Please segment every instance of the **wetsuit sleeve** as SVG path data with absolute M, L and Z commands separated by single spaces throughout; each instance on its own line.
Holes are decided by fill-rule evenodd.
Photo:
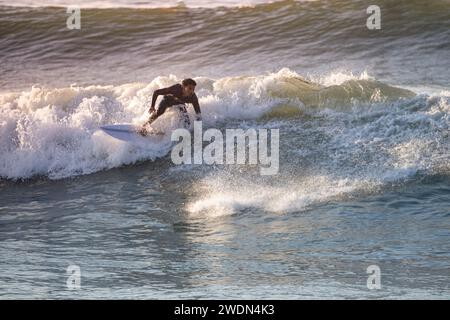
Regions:
M 159 95 L 164 95 L 171 94 L 176 95 L 176 94 L 179 84 L 175 84 L 175 85 L 165 88 L 158 89 L 154 91 L 152 98 L 151 108 L 154 108 L 156 101 Z
M 194 108 L 196 114 L 200 114 L 201 112 L 197 96 L 194 94 L 192 98 L 192 104 Z

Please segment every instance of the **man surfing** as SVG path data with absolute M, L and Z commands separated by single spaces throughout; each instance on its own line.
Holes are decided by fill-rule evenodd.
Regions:
M 166 111 L 166 109 L 174 105 L 181 105 L 180 110 L 183 114 L 185 125 L 189 127 L 190 123 L 186 108 L 183 104 L 190 103 L 193 105 L 196 115 L 196 120 L 201 120 L 201 112 L 198 99 L 195 93 L 196 82 L 193 79 L 189 78 L 183 80 L 181 84 L 176 84 L 172 86 L 155 90 L 153 94 L 151 106 L 149 110 L 150 116 L 149 120 L 145 123 L 139 133 L 144 136 L 150 133 L 146 128 Z M 164 99 L 160 102 L 157 110 L 155 110 L 155 104 L 159 95 L 164 95 Z

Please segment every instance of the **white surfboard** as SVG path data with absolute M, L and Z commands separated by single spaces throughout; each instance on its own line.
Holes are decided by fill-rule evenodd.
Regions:
M 150 132 L 146 137 L 137 132 L 140 128 L 131 124 L 116 124 L 114 125 L 109 125 L 101 126 L 100 129 L 107 134 L 117 139 L 127 142 L 143 142 L 148 141 L 148 137 L 161 137 L 164 133 L 160 132 L 152 133 Z

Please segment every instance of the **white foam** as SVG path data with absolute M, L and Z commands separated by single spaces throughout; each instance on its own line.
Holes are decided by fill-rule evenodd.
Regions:
M 0 176 L 13 179 L 30 177 L 36 175 L 44 175 L 54 179 L 93 172 L 135 162 L 139 160 L 146 160 L 165 155 L 169 151 L 167 139 L 160 145 L 151 145 L 139 148 L 120 145 L 109 139 L 101 139 L 93 133 L 103 124 L 130 123 L 139 124 L 146 121 L 153 91 L 161 87 L 167 87 L 182 80 L 172 75 L 167 77 L 157 77 L 149 84 L 135 83 L 118 86 L 99 86 L 56 88 L 33 87 L 28 91 L 0 94 L 1 133 L 0 142 Z M 205 83 L 205 88 L 200 93 L 200 100 L 203 110 L 204 121 L 212 123 L 229 118 L 255 118 L 271 108 L 270 103 L 258 105 L 257 101 L 265 100 L 248 93 L 248 87 L 262 79 L 245 81 L 243 89 L 228 97 L 228 94 L 233 88 L 223 86 L 222 80 L 216 81 L 204 78 L 198 78 L 199 84 Z M 154 124 L 155 128 L 168 132 L 178 124 L 178 114 L 175 110 L 170 110 Z M 193 110 L 189 107 L 189 113 L 193 115 Z
M 369 189 L 375 186 L 376 182 L 346 179 L 336 179 L 332 177 L 321 175 L 298 177 L 275 176 L 270 183 L 263 181 L 256 183 L 257 177 L 252 176 L 250 181 L 242 177 L 232 176 L 223 173 L 216 175 L 212 175 L 197 183 L 194 188 L 198 194 L 186 207 L 192 217 L 215 218 L 222 216 L 228 216 L 246 208 L 257 208 L 269 212 L 281 214 L 305 210 L 308 206 L 335 198 L 345 196 L 356 190 Z
M 107 86 L 74 87 L 58 89 L 47 89 L 34 87 L 29 91 L 13 94 L 2 95 L 0 112 L 2 121 L 0 128 L 0 176 L 13 179 L 30 177 L 34 175 L 44 175 L 53 178 L 60 178 L 74 175 L 91 173 L 100 170 L 114 167 L 144 159 L 153 159 L 168 152 L 168 144 L 167 139 L 160 145 L 139 146 L 139 147 L 122 144 L 110 139 L 101 139 L 94 133 L 101 125 L 127 122 L 140 123 L 146 118 L 147 94 L 157 88 L 157 83 L 152 83 L 147 86 L 140 84 L 131 84 L 118 87 Z M 167 117 L 159 125 L 170 125 L 174 114 L 168 113 Z
M 280 153 L 286 155 L 280 161 L 280 175 L 275 175 L 269 180 L 264 180 L 248 171 L 237 170 L 233 175 L 233 167 L 213 173 L 191 187 L 197 193 L 186 207 L 193 217 L 214 218 L 226 216 L 253 208 L 275 213 L 295 212 L 307 209 L 310 205 L 328 201 L 338 197 L 344 197 L 379 190 L 383 185 L 401 183 L 417 176 L 443 174 L 450 174 L 450 99 L 445 96 L 422 96 L 390 103 L 354 106 L 348 110 L 325 109 L 312 113 L 315 119 L 308 122 L 294 122 L 284 135 L 286 148 Z M 322 136 L 321 141 L 307 139 L 318 135 Z M 305 127 L 293 127 L 300 124 Z M 302 172 L 307 169 L 308 175 Z
M 354 80 L 373 80 L 374 78 L 370 76 L 366 70 L 358 74 L 356 74 L 350 71 L 336 70 L 323 75 L 310 76 L 310 79 L 315 82 L 319 83 L 325 86 L 340 85 L 347 81 Z

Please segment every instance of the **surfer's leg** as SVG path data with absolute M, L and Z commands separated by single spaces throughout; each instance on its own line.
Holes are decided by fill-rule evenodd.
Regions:
M 168 106 L 167 104 L 163 103 L 165 101 L 162 101 L 159 105 L 157 110 L 153 112 L 152 113 L 148 121 L 145 125 L 151 124 L 153 122 L 165 112 Z
M 152 112 L 148 121 L 144 124 L 139 132 L 140 134 L 145 136 L 146 135 L 150 132 L 145 128 L 152 123 L 159 117 L 163 114 L 170 105 L 168 99 L 164 98 L 158 106 L 157 110 Z
M 189 128 L 190 126 L 190 120 L 185 106 L 180 106 L 181 115 L 183 123 L 184 128 Z

